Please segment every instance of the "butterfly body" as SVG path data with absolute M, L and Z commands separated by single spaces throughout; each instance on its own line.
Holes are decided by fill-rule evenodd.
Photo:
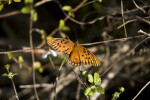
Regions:
M 92 53 L 84 47 L 81 46 L 77 43 L 79 42 L 74 43 L 71 41 L 66 39 L 58 38 L 54 38 L 47 41 L 47 42 L 53 50 L 60 52 L 62 52 L 66 55 L 64 56 L 67 56 L 69 63 L 74 66 L 87 65 L 100 66 L 100 64 L 101 64 L 99 59 Z

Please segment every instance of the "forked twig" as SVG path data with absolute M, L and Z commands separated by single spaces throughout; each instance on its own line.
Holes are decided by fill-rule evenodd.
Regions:
M 146 11 L 142 8 L 138 6 L 134 0 L 132 0 L 136 7 L 144 13 L 146 14 Z

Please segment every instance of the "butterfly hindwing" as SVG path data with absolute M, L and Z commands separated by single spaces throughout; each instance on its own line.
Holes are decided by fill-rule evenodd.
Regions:
M 84 64 L 96 66 L 100 66 L 100 64 L 101 64 L 99 59 L 92 53 L 84 47 L 83 47 L 79 45 L 78 44 L 80 58 L 81 62 L 81 64 Z
M 80 58 L 77 46 L 75 44 L 74 48 L 71 53 L 69 59 L 70 57 L 69 61 L 71 65 L 72 64 L 74 66 L 80 66 L 81 64 Z

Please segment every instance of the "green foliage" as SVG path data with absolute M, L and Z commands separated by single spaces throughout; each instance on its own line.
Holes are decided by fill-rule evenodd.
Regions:
M 93 88 L 86 88 L 84 92 L 84 94 L 87 98 L 92 97 L 94 97 L 94 93 L 95 94 L 93 90 L 91 89 Z
M 35 23 L 38 19 L 38 14 L 36 10 L 31 8 L 33 7 L 32 6 L 34 2 L 34 0 L 26 0 L 24 1 L 25 5 L 21 10 L 22 13 L 25 14 L 29 14 L 30 13 L 32 17 L 32 19 Z
M 23 14 L 29 14 L 31 9 L 31 7 L 30 6 L 26 6 L 22 8 L 21 11 Z
M 43 73 L 43 70 L 45 70 L 41 67 L 37 70 L 41 73 Z
M 24 0 L 24 3 L 27 4 L 33 4 L 34 0 Z
M 48 56 L 51 64 L 54 69 L 55 69 L 55 67 L 50 55 Z
M 0 1 L 0 12 L 3 8 L 4 6 L 3 3 L 2 5 Z
M 65 6 L 64 5 L 62 9 L 65 11 L 69 11 L 72 10 L 72 7 L 68 5 Z
M 73 11 L 69 11 L 71 12 L 68 12 L 68 15 L 74 18 L 75 16 L 74 12 Z
M 37 69 L 41 74 L 43 72 L 43 68 L 41 67 L 41 63 L 39 61 L 35 61 L 33 64 L 34 68 Z
M 12 0 L 8 0 L 8 4 L 11 4 L 12 2 Z
M 59 30 L 65 31 L 69 31 L 70 30 L 68 26 L 66 26 L 64 20 L 60 20 L 59 24 L 59 28 L 58 26 Z
M 104 94 L 104 89 L 103 88 L 99 86 L 100 87 L 96 87 L 96 91 L 102 94 Z
M 83 77 L 83 81 L 84 79 L 85 81 L 88 74 L 87 71 L 83 71 L 82 73 Z
M 22 56 L 19 56 L 18 58 L 19 68 L 22 68 L 22 62 L 24 61 Z
M 93 83 L 95 84 L 91 86 L 85 89 L 84 94 L 87 98 L 92 97 L 94 97 L 94 94 L 97 92 L 103 94 L 104 94 L 104 89 L 100 86 L 99 86 L 101 83 L 101 78 L 100 78 L 98 73 L 94 73 L 94 76 L 93 76 L 90 74 L 88 74 L 88 76 L 86 71 L 85 71 L 83 72 L 82 73 L 82 74 L 85 79 L 86 75 L 88 79 L 88 83 L 89 82 L 93 84 Z M 93 77 L 94 77 L 94 78 L 93 79 Z
M 21 0 L 14 0 L 14 2 L 21 2 Z
M 48 36 L 47 35 L 46 40 L 52 39 L 54 37 L 50 36 Z
M 10 65 L 9 64 L 5 65 L 4 69 L 5 68 L 7 71 L 7 73 L 2 74 L 3 77 L 7 77 L 11 79 L 16 75 L 17 75 L 17 73 L 13 73 L 9 71 L 10 67 Z
M 38 14 L 36 10 L 32 10 L 31 13 L 33 21 L 36 22 L 38 19 Z
M 41 37 L 44 41 L 46 38 L 46 33 L 44 29 L 41 29 L 40 32 L 42 36 Z
M 41 67 L 41 63 L 39 61 L 35 61 L 33 64 L 33 65 L 35 69 L 39 69 Z
M 119 95 L 125 91 L 124 87 L 120 87 L 119 89 L 120 90 L 116 92 L 112 95 L 112 97 L 113 95 L 112 100 L 116 100 L 121 96 Z
M 88 74 L 88 81 L 91 83 L 93 83 L 93 76 L 90 74 Z
M 101 83 L 101 78 L 100 78 L 98 73 L 94 73 L 94 84 L 96 85 L 100 85 Z
M 11 4 L 12 3 L 12 0 L 0 0 L 0 12 L 3 9 L 5 3 Z M 21 0 L 13 0 L 14 2 L 21 2 Z M 2 2 L 2 1 L 4 1 Z M 4 3 L 4 2 L 6 2 Z
M 11 60 L 13 56 L 13 54 L 11 53 L 6 54 L 8 55 L 9 60 Z
M 63 8 L 63 10 L 68 12 L 68 15 L 74 18 L 75 16 L 75 15 L 71 6 L 67 5 L 65 6 L 63 6 L 62 10 Z

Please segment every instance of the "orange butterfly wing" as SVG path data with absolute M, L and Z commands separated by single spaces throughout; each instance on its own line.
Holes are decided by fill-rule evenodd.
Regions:
M 72 53 L 71 51 L 69 58 L 70 56 L 69 61 L 69 63 L 73 65 L 74 66 L 80 66 L 81 64 L 80 55 L 79 54 L 79 50 L 77 46 L 77 44 L 75 44 L 73 48 Z
M 74 45 L 75 44 L 71 41 L 66 39 L 58 38 L 54 38 L 47 41 L 48 44 L 53 50 L 62 52 L 63 50 L 65 54 L 69 55 L 70 53 L 68 52 L 71 52 Z
M 83 47 L 79 45 L 77 45 L 78 50 L 79 48 L 79 53 L 80 59 L 82 66 L 84 64 L 96 66 L 100 66 L 101 63 L 99 59 L 91 52 L 84 47 Z
M 101 64 L 99 59 L 92 53 L 84 47 L 81 46 L 76 43 L 75 44 L 71 41 L 66 39 L 56 38 L 54 38 L 47 41 L 47 42 L 53 50 L 62 52 L 66 55 L 64 56 L 68 56 L 69 59 L 68 59 L 70 63 L 71 64 L 75 66 L 77 66 L 84 65 L 84 64 L 96 66 L 100 66 L 100 64 Z

